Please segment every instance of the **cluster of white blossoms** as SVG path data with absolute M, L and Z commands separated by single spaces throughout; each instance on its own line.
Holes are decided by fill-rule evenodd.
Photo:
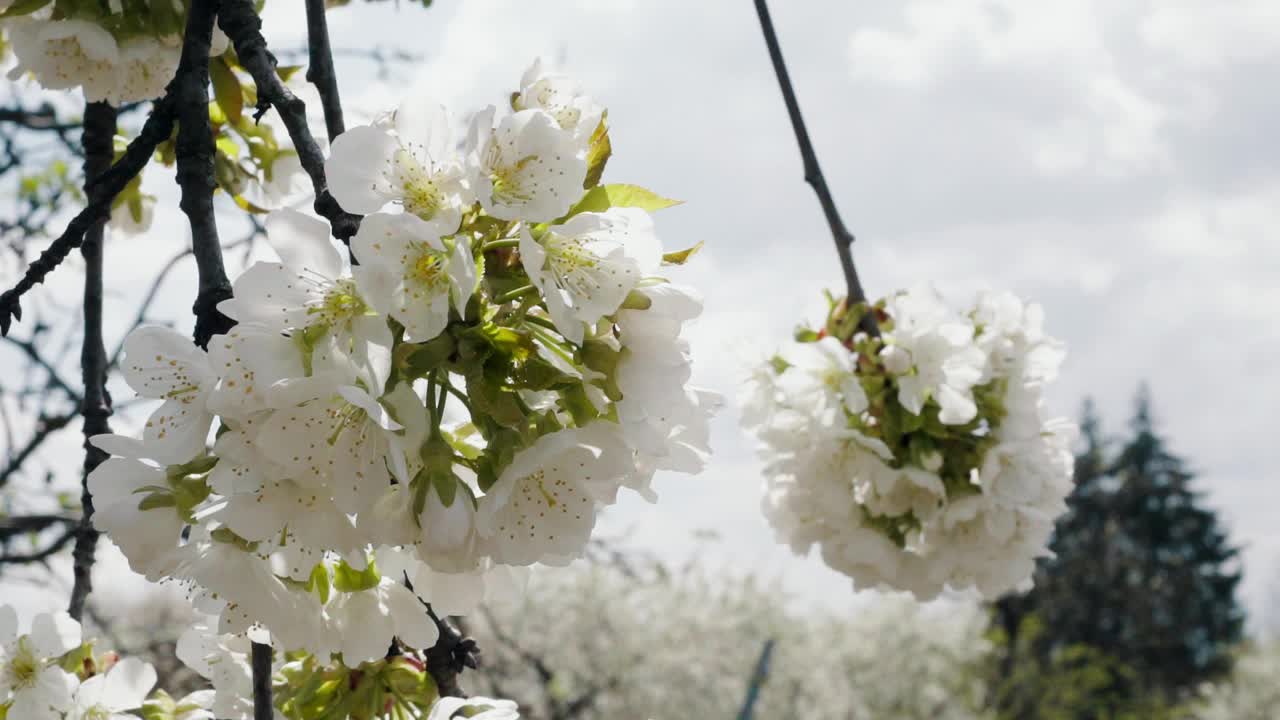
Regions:
M 196 624 L 178 640 L 176 656 L 213 685 L 176 700 L 156 687 L 157 675 L 153 666 L 136 658 L 120 658 L 115 652 L 95 653 L 92 643 L 82 642 L 81 625 L 65 613 L 36 615 L 28 632 L 20 633 L 17 614 L 12 606 L 0 605 L 0 720 L 206 720 L 253 717 L 253 679 L 249 660 L 250 640 L 245 636 L 219 636 L 205 624 Z M 318 667 L 314 657 L 277 658 L 274 664 L 275 717 L 293 720 L 315 720 L 423 717 L 427 720 L 451 720 L 460 710 L 463 716 L 485 720 L 518 720 L 514 702 L 481 697 L 467 699 L 438 697 L 419 657 L 398 656 L 351 671 L 341 666 Z
M 156 682 L 156 672 L 152 666 L 135 658 L 121 659 L 112 652 L 96 657 L 90 645 L 82 643 L 80 624 L 65 613 L 36 615 L 27 633 L 19 633 L 17 615 L 13 607 L 4 604 L 0 609 L 0 719 L 25 720 L 137 720 L 146 705 L 148 720 L 212 720 L 215 716 L 207 709 L 213 694 L 206 692 L 194 693 L 176 702 L 162 694 L 148 698 Z
M 651 498 L 655 471 L 699 472 L 708 457 L 708 422 L 719 398 L 689 386 L 690 358 L 681 330 L 702 310 L 696 293 L 659 277 L 662 267 L 687 260 L 688 251 L 664 256 L 648 211 L 673 204 L 639 187 L 598 184 L 610 148 L 604 110 L 566 78 L 533 70 L 507 112 L 477 112 L 461 146 L 446 110 L 416 98 L 371 126 L 352 128 L 335 141 L 327 167 L 331 191 L 346 210 L 367 214 L 345 257 L 320 219 L 292 210 L 276 211 L 266 219 L 267 239 L 280 261 L 256 263 L 239 276 L 220 310 L 239 324 L 202 350 L 171 329 L 142 326 L 125 340 L 122 373 L 139 396 L 160 401 L 139 438 L 103 434 L 92 441 L 111 455 L 87 479 L 97 509 L 93 522 L 123 550 L 133 569 L 149 578 L 182 583 L 219 636 L 260 632 L 281 652 L 307 652 L 323 667 L 337 656 L 349 668 L 384 660 L 393 645 L 409 651 L 433 646 L 439 631 L 425 604 L 441 615 L 466 613 L 487 596 L 511 593 L 524 565 L 565 563 L 584 552 L 601 509 L 614 503 L 624 487 Z
M 273 699 L 277 717 L 301 720 L 400 718 L 420 717 L 429 720 L 449 720 L 460 710 L 466 710 L 462 716 L 490 720 L 515 720 L 519 717 L 515 702 L 481 697 L 470 698 L 438 697 L 420 654 L 397 654 L 350 669 L 340 663 L 325 666 L 313 656 L 296 653 L 287 657 L 275 656 L 272 669 Z M 197 622 L 178 639 L 176 657 L 212 684 L 210 710 L 216 718 L 253 718 L 253 679 L 250 657 L 252 640 L 267 640 L 255 631 L 245 635 L 220 635 L 209 623 Z
M 945 589 L 975 588 L 989 599 L 1030 581 L 1035 559 L 1046 554 L 1048 538 L 1072 485 L 1074 424 L 1046 417 L 1041 388 L 1055 377 L 1064 353 L 1060 343 L 1044 334 L 1042 310 L 1007 293 L 982 293 L 966 312 L 953 311 L 931 288 L 918 288 L 892 296 L 874 307 L 883 335 L 877 338 L 853 332 L 861 315 L 836 304 L 822 332 L 804 331 L 750 378 L 742 420 L 759 438 L 766 476 L 764 510 L 780 539 L 802 554 L 816 544 L 825 563 L 852 578 L 857 587 L 891 586 L 930 599 Z
M 7 22 L 8 38 L 18 62 L 10 72 L 12 80 L 29 74 L 43 87 L 50 90 L 82 89 L 87 102 L 105 101 L 116 105 L 159 98 L 178 67 L 185 3 L 162 0 L 132 4 L 126 12 L 119 1 L 108 3 L 84 2 L 73 4 L 23 2 L 19 16 Z M 214 55 L 226 49 L 226 37 L 215 30 Z

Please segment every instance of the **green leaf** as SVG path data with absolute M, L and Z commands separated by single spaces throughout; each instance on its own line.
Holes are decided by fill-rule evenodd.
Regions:
M 307 592 L 316 592 L 320 600 L 321 604 L 327 604 L 331 593 L 331 586 L 330 577 L 326 566 L 322 563 L 317 563 L 310 574 L 306 587 Z
M 466 391 L 471 401 L 473 409 L 489 417 L 500 425 L 507 427 L 514 428 L 524 424 L 525 416 L 515 393 L 504 387 L 502 382 L 491 382 L 486 378 L 482 368 L 472 367 L 466 374 Z
M 0 13 L 0 18 L 11 18 L 26 15 L 34 12 L 44 7 L 49 4 L 52 0 L 18 0 L 6 10 Z
M 396 365 L 410 378 L 422 378 L 444 365 L 455 352 L 456 344 L 450 333 L 442 333 L 426 343 L 405 343 L 396 348 Z
M 303 68 L 299 65 L 292 65 L 290 66 L 276 66 L 276 72 L 278 76 L 282 81 L 287 83 L 293 75 Z
M 451 507 L 456 498 L 458 490 L 458 479 L 451 474 L 435 474 L 433 478 L 433 484 L 442 504 L 446 507 Z
M 233 545 L 246 552 L 255 552 L 259 543 L 246 540 L 235 533 L 226 527 L 220 527 L 211 531 L 209 535 L 212 540 Z
M 570 413 L 578 427 L 582 427 L 599 416 L 599 411 L 591 400 L 582 384 L 576 384 L 561 391 L 562 402 L 566 410 Z
M 225 134 L 219 134 L 215 142 L 216 149 L 221 153 L 232 159 L 238 159 L 240 155 L 241 149 L 240 145 L 232 138 Z
M 215 57 L 210 60 L 209 69 L 214 91 L 214 96 L 219 106 L 228 119 L 233 123 L 239 122 L 243 112 L 243 95 L 240 81 L 221 57 Z
M 153 493 L 146 495 L 139 503 L 137 508 L 141 511 L 147 511 L 157 509 L 177 506 L 177 499 L 170 493 Z
M 257 215 L 265 215 L 270 213 L 271 211 L 256 205 L 246 199 L 241 195 L 233 195 L 233 199 L 236 205 L 246 212 Z
M 704 242 L 700 241 L 695 245 L 684 250 L 663 254 L 662 259 L 663 264 L 668 265 L 683 265 L 694 255 L 700 251 L 704 246 Z
M 607 111 L 592 135 L 587 156 L 587 173 L 583 184 L 584 189 L 589 189 L 598 185 L 612 153 L 611 143 L 606 123 Z
M 142 714 L 143 720 L 172 720 L 180 709 L 170 695 L 162 689 L 156 689 L 152 696 L 145 701 L 142 707 Z
M 623 303 L 620 305 L 620 309 L 639 310 L 648 310 L 652 305 L 652 299 L 643 293 L 633 289 L 624 299 Z
M 516 370 L 515 378 L 522 387 L 533 390 L 544 390 L 574 381 L 573 377 L 565 373 L 540 355 L 532 355 Z
M 598 185 L 591 189 L 574 205 L 566 216 L 557 221 L 558 222 L 583 212 L 602 212 L 612 207 L 633 207 L 652 212 L 681 204 L 683 202 L 661 196 L 640 186 L 625 184 Z
M 344 561 L 340 561 L 333 569 L 333 588 L 343 592 L 356 592 L 371 589 L 377 586 L 381 580 L 381 576 L 377 569 L 376 564 L 371 560 L 365 570 L 357 570 L 353 568 Z
M 822 336 L 816 331 L 810 328 L 799 326 L 794 332 L 794 339 L 798 342 L 802 343 L 817 342 Z

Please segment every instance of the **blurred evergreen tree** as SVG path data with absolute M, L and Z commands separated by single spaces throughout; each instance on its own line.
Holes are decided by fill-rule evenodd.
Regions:
M 1144 716 L 1155 706 L 1170 706 L 1192 696 L 1201 684 L 1226 675 L 1231 670 L 1232 650 L 1241 638 L 1245 615 L 1235 596 L 1240 577 L 1238 552 L 1192 485 L 1193 476 L 1182 459 L 1170 452 L 1154 428 L 1146 388 L 1139 391 L 1128 440 L 1118 445 L 1104 439 L 1093 405 L 1087 401 L 1081 426 L 1083 447 L 1076 464 L 1076 488 L 1068 499 L 1069 511 L 1058 521 L 1051 547 L 1056 556 L 1039 562 L 1032 591 L 1004 597 L 995 604 L 993 620 L 998 649 L 993 699 L 1004 718 L 1056 717 L 1093 718 Z M 1108 670 L 1073 697 L 1074 708 L 1048 708 L 1046 691 L 1067 660 L 1085 657 Z

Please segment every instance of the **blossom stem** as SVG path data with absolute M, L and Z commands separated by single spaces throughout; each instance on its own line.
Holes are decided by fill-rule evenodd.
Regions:
M 812 186 L 820 202 L 834 240 L 846 283 L 846 304 L 850 306 L 868 301 L 860 281 L 852 255 L 853 234 L 848 230 L 839 214 L 817 159 L 816 153 L 805 125 L 765 0 L 755 0 L 755 4 L 769 53 L 801 152 L 806 182 Z M 869 311 L 863 314 L 859 322 L 859 328 L 874 338 L 879 335 L 879 328 L 873 312 Z
M 439 391 L 439 395 L 435 411 L 436 428 L 442 422 L 448 395 L 447 389 L 451 389 L 446 380 L 443 380 L 443 386 Z
M 108 420 L 112 413 L 111 399 L 106 389 L 107 355 L 103 338 L 103 245 L 106 219 L 97 217 L 85 233 L 80 248 L 85 264 L 85 276 L 83 300 L 83 337 L 81 367 L 84 390 L 81 407 L 85 452 L 81 493 L 82 514 L 73 551 L 73 585 L 68 612 L 76 621 L 81 619 L 87 598 L 92 589 L 92 570 L 95 562 L 98 534 L 92 523 L 94 507 L 88 481 L 89 475 L 108 455 L 88 442 L 95 435 L 111 432 Z M 117 110 L 108 103 L 94 102 L 87 104 L 82 139 L 85 155 L 85 184 L 86 194 L 110 167 L 113 154 L 113 140 L 117 123 Z
M 557 331 L 557 329 L 553 322 L 539 316 L 533 315 L 525 315 L 523 318 L 524 321 L 553 331 Z
M 426 402 L 427 411 L 431 413 L 432 433 L 437 432 L 441 419 L 435 410 L 437 385 L 436 377 L 433 372 L 428 378 Z
M 493 299 L 496 304 L 504 304 L 537 290 L 535 286 L 531 284 L 527 284 L 516 288 L 500 295 Z
M 482 245 L 482 252 L 486 252 L 504 248 L 514 248 L 519 246 L 519 238 L 509 238 L 507 239 L 500 239 L 487 242 Z
M 321 99 L 328 137 L 331 142 L 345 131 L 343 111 L 334 67 L 326 16 L 324 0 L 306 0 L 306 12 L 307 16 L 309 60 L 306 79 L 316 87 Z
M 454 395 L 466 408 L 470 414 L 474 416 L 474 412 L 468 398 L 465 394 L 450 383 L 446 377 L 443 381 L 443 385 L 446 390 Z

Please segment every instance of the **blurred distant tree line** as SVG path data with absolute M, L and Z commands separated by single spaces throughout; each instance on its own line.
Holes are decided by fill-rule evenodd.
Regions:
M 1146 389 L 1139 392 L 1127 438 L 1106 438 L 1091 403 L 1086 403 L 1082 427 L 1083 450 L 1077 458 L 1076 482 L 1067 513 L 1058 521 L 1051 549 L 1056 556 L 1040 561 L 1031 592 L 1005 597 L 995 603 L 992 613 L 993 660 L 990 703 L 1002 720 L 1047 719 L 1195 717 L 1186 709 L 1207 684 L 1224 678 L 1231 672 L 1233 653 L 1243 637 L 1244 612 L 1235 595 L 1241 576 L 1238 552 L 1192 482 L 1194 475 L 1184 460 L 1172 453 L 1155 430 Z

